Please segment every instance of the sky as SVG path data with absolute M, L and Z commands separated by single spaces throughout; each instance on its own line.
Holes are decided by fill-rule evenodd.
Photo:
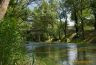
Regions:
M 30 8 L 28 9 L 34 10 L 34 7 L 37 7 L 37 4 L 34 2 L 32 2 L 28 7 Z
M 68 18 L 67 21 L 68 19 L 68 26 L 74 26 L 74 21 L 73 21 L 70 19 L 71 15 L 72 14 L 67 14 Z M 28 9 L 34 10 L 34 6 L 35 7 L 39 6 L 34 2 L 32 2 L 28 7 L 30 8 Z M 65 21 L 64 17 L 62 20 L 63 21 Z

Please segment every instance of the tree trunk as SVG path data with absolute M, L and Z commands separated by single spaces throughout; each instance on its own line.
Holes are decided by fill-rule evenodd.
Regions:
M 76 11 L 74 11 L 75 23 L 75 30 L 77 35 L 75 36 L 78 37 L 79 36 L 78 31 L 79 33 L 78 26 L 78 20 L 77 16 Z
M 0 0 L 0 20 L 3 18 L 6 12 L 8 5 L 10 1 L 11 0 Z
M 61 30 L 59 30 L 59 36 L 59 40 L 61 40 Z M 60 24 L 62 27 L 62 22 L 60 17 L 59 16 Z M 61 28 L 59 25 L 59 29 Z
M 81 1 L 81 5 L 80 3 L 81 9 L 80 10 L 81 14 L 80 17 L 81 21 L 81 25 L 82 33 L 82 39 L 85 39 L 84 28 L 84 23 L 82 15 L 83 14 L 82 9 L 82 0 Z
M 82 35 L 82 39 L 85 39 L 84 28 L 84 24 L 83 19 L 81 19 L 81 23 Z
M 65 20 L 66 18 L 65 23 L 65 32 L 64 30 L 65 36 L 65 42 L 67 42 L 67 14 L 66 16 Z
M 78 19 L 77 14 L 77 10 L 74 4 L 73 5 L 73 10 L 74 8 L 73 14 L 74 14 L 75 26 L 76 38 L 80 37 L 79 36 L 78 31 L 79 33 L 78 24 Z

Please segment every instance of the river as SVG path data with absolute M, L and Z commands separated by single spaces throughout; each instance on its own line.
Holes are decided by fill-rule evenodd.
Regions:
M 80 44 L 78 45 L 74 43 L 38 43 L 28 42 L 30 43 L 26 44 L 26 46 L 28 53 L 28 57 L 29 55 L 32 60 L 32 64 L 35 65 L 96 65 L 96 61 L 95 63 L 96 57 L 96 45 L 88 44 L 90 45 L 80 45 Z

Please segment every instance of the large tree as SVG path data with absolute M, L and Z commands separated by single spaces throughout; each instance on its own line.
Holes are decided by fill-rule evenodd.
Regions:
M 6 12 L 8 5 L 10 1 L 11 0 L 0 0 L 0 20 L 3 18 Z
M 54 28 L 55 28 L 54 24 L 56 23 L 57 19 L 57 13 L 55 9 L 55 4 L 51 3 L 50 4 L 44 0 L 43 0 L 41 6 L 40 5 L 38 9 L 38 7 L 34 9 L 32 16 L 32 20 L 33 22 L 32 26 L 33 28 L 38 29 L 42 31 L 43 31 L 44 35 L 45 33 L 48 34 L 50 36 L 56 37 L 55 36 L 54 32 L 55 33 L 54 31 L 53 33 Z
M 96 31 L 96 0 L 90 0 L 90 6 L 92 10 L 94 17 L 94 22 L 95 20 L 94 24 L 94 28 Z

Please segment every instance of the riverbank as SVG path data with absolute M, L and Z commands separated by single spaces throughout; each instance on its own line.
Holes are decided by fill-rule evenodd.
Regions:
M 90 30 L 86 30 L 84 33 L 84 39 L 82 39 L 82 36 L 81 36 L 77 38 L 75 37 L 76 35 L 76 33 L 69 31 L 68 34 L 70 35 L 67 35 L 66 42 L 65 41 L 65 39 L 63 38 L 60 39 L 50 38 L 48 40 L 42 41 L 38 41 L 40 43 L 75 43 L 81 44 L 84 43 L 88 44 L 92 43 L 96 43 L 96 31 Z M 33 41 L 36 42 L 37 42 L 37 41 Z M 64 37 L 64 36 L 63 35 L 63 37 Z

